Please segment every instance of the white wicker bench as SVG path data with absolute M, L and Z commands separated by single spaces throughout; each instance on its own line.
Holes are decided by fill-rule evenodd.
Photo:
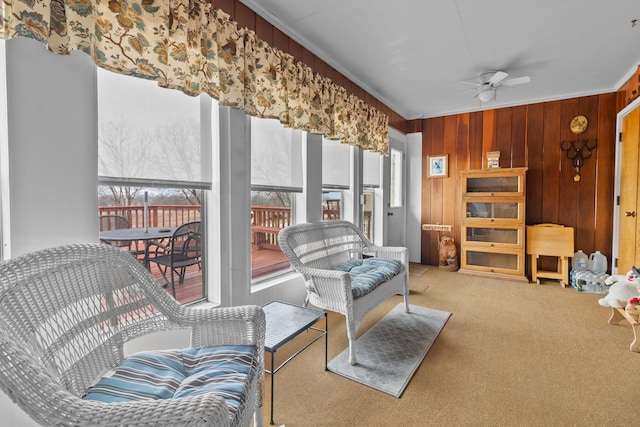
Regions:
M 87 244 L 64 246 L 40 251 L 18 257 L 0 264 L 0 388 L 39 424 L 50 426 L 175 426 L 179 425 L 222 426 L 232 425 L 249 426 L 255 411 L 255 425 L 262 425 L 260 383 L 264 369 L 265 315 L 259 306 L 199 308 L 181 306 L 162 289 L 147 270 L 126 251 L 110 245 Z M 127 341 L 151 332 L 184 328 L 191 331 L 192 348 L 138 353 L 126 357 L 123 347 Z
M 349 344 L 349 360 L 352 365 L 356 363 L 355 340 L 358 327 L 366 314 L 392 295 L 399 294 L 404 296 L 405 311 L 409 313 L 408 250 L 403 247 L 382 247 L 372 244 L 355 225 L 347 221 L 325 221 L 321 222 L 292 225 L 279 232 L 279 243 L 295 270 L 303 275 L 308 293 L 304 304 L 310 303 L 320 308 L 342 314 L 346 317 L 347 333 Z M 371 254 L 376 258 L 385 258 L 399 261 L 400 269 L 397 274 L 364 295 L 355 295 L 352 286 L 352 274 L 336 268 L 350 263 L 364 253 Z

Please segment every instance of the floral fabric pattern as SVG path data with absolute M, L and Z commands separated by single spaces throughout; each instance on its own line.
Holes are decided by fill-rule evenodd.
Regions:
M 160 86 L 180 90 L 188 95 L 209 94 L 222 105 L 244 110 L 248 115 L 277 119 L 286 126 L 314 133 L 386 155 L 388 151 L 387 116 L 294 58 L 259 39 L 252 30 L 241 28 L 225 13 L 203 0 L 6 0 L 0 3 L 0 38 L 6 40 L 20 36 L 35 39 L 45 44 L 55 54 L 68 54 L 72 50 L 80 50 L 91 56 L 96 65 L 115 72 L 157 81 Z

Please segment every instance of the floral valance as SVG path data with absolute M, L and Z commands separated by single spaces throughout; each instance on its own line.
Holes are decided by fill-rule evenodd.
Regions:
M 160 86 L 180 90 L 189 95 L 196 95 L 205 92 L 224 105 L 243 110 L 253 116 L 278 119 L 286 126 L 315 133 L 369 150 L 386 154 L 388 150 L 387 116 L 331 81 L 313 72 L 310 68 L 286 53 L 274 48 L 257 37 L 253 31 L 239 27 L 228 15 L 204 0 L 133 0 L 127 1 L 105 0 L 4 0 L 0 5 L 0 38 L 5 39 L 21 36 L 32 38 L 46 44 L 53 53 L 67 54 L 72 50 L 80 50 L 90 55 L 98 66 L 112 71 L 157 81 Z

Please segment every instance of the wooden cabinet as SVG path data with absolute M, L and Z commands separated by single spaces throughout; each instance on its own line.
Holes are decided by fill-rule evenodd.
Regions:
M 513 168 L 509 169 L 497 168 L 496 169 L 461 171 L 462 197 L 461 248 L 461 272 L 488 275 L 528 281 L 525 272 L 525 228 L 526 168 Z

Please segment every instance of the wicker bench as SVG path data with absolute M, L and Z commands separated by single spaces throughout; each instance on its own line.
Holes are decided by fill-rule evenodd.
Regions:
M 86 244 L 61 246 L 24 255 L 0 264 L 0 388 L 39 424 L 51 426 L 169 426 L 184 425 L 217 426 L 249 426 L 255 413 L 254 425 L 262 425 L 260 383 L 264 369 L 265 316 L 260 306 L 201 308 L 181 306 L 162 289 L 146 269 L 126 251 L 110 245 Z M 125 343 L 152 332 L 190 329 L 192 347 L 172 350 L 148 351 L 125 355 Z
M 340 313 L 346 317 L 347 333 L 349 344 L 349 360 L 352 365 L 356 363 L 355 340 L 358 327 L 366 314 L 392 295 L 399 294 L 404 296 L 405 311 L 409 313 L 408 256 L 408 249 L 403 247 L 382 247 L 372 244 L 355 225 L 347 221 L 325 221 L 321 222 L 300 224 L 287 227 L 279 232 L 279 243 L 295 270 L 303 275 L 307 294 L 304 304 L 310 303 L 323 309 Z M 392 260 L 398 267 L 397 273 L 383 282 L 376 284 L 365 290 L 358 289 L 353 285 L 363 277 L 348 271 L 353 265 L 360 269 L 366 264 L 374 267 L 381 263 L 386 264 L 386 260 Z M 380 276 L 386 273 L 378 269 L 370 271 L 363 276 Z M 374 257 L 367 260 L 360 260 L 362 253 L 372 254 Z

